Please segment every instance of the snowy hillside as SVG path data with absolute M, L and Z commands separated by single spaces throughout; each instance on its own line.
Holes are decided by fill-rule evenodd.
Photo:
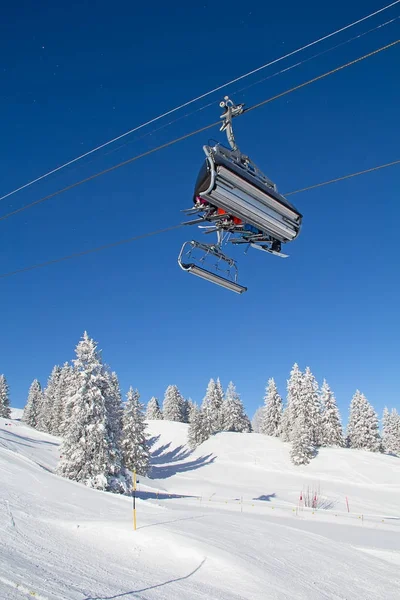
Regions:
M 142 478 L 139 485 L 138 530 L 133 532 L 130 498 L 99 492 L 60 478 L 52 473 L 59 457 L 58 438 L 32 430 L 18 421 L 0 419 L 0 598 L 6 600 L 34 597 L 47 600 L 76 599 L 136 598 L 164 600 L 239 599 L 333 599 L 392 600 L 400 598 L 400 459 L 361 451 L 325 449 L 306 467 L 295 467 L 289 462 L 288 447 L 278 440 L 255 434 L 220 433 L 191 452 L 186 446 L 187 425 L 153 420 L 149 425 L 152 442 L 152 478 Z M 301 489 L 317 485 L 330 510 L 296 510 Z M 351 508 L 347 513 L 346 495 Z

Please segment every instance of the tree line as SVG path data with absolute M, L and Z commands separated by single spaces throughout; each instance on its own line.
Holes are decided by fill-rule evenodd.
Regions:
M 251 424 L 233 382 L 224 390 L 219 379 L 210 379 L 203 401 L 199 406 L 189 398 L 185 400 L 176 385 L 169 385 L 165 391 L 162 407 L 156 397 L 151 398 L 145 411 L 138 391 L 130 387 L 123 403 L 117 374 L 104 364 L 96 342 L 85 333 L 75 349 L 76 359 L 54 367 L 44 389 L 37 379 L 31 384 L 22 420 L 36 429 L 61 437 L 60 460 L 56 470 L 59 475 L 99 489 L 123 493 L 130 489 L 132 469 L 142 476 L 150 472 L 150 448 L 146 429 L 148 420 L 164 420 L 188 423 L 188 445 L 193 449 L 215 434 L 223 431 L 243 433 L 257 432 L 291 442 L 290 457 L 295 465 L 308 464 L 315 455 L 318 447 L 329 446 L 356 448 L 377 452 L 400 453 L 400 416 L 395 409 L 384 409 L 381 436 L 377 414 L 363 394 L 357 389 L 350 404 L 350 416 L 345 434 L 334 394 L 325 379 L 320 389 L 309 367 L 302 373 L 296 363 L 293 367 L 287 385 L 287 395 L 285 407 L 273 378 L 269 379 L 264 400 L 264 406 L 258 409 Z M 0 375 L 0 417 L 11 417 L 8 385 L 4 375 Z
M 291 442 L 290 457 L 295 465 L 308 464 L 315 455 L 318 447 L 329 446 L 345 447 L 378 452 L 400 453 L 400 417 L 395 408 L 390 411 L 385 407 L 382 422 L 382 434 L 380 433 L 378 416 L 373 407 L 358 389 L 351 400 L 347 432 L 343 431 L 341 419 L 334 394 L 325 379 L 320 389 L 316 380 L 308 366 L 303 373 L 296 362 L 292 369 L 287 385 L 286 405 L 284 406 L 273 378 L 269 379 L 264 400 L 264 406 L 257 410 L 253 419 L 253 430 L 266 435 L 277 437 L 286 442 Z

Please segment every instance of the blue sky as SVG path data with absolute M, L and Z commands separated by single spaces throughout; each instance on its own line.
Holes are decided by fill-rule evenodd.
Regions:
M 399 273 L 398 221 L 400 216 L 399 166 L 291 197 L 305 216 L 300 237 L 285 248 L 291 257 L 284 262 L 251 250 L 247 255 L 237 254 L 241 281 L 250 290 L 241 297 L 181 272 L 176 260 L 182 242 L 195 236 L 195 229 L 183 229 L 93 255 L 1 280 L 1 325 L 0 370 L 8 378 L 13 406 L 23 406 L 30 383 L 36 376 L 44 384 L 53 365 L 73 358 L 75 345 L 85 329 L 99 342 L 105 360 L 118 372 L 124 392 L 130 384 L 138 388 L 144 402 L 152 395 L 162 396 L 167 384 L 176 383 L 184 395 L 201 402 L 209 377 L 220 377 L 224 386 L 233 378 L 250 414 L 261 404 L 267 379 L 274 376 L 283 395 L 291 365 L 310 366 L 320 383 L 325 376 L 336 394 L 344 419 L 354 390 L 360 388 L 380 413 L 385 404 L 398 407 Z M 25 2 L 7 6 L 0 23 L 1 195 L 160 113 L 386 5 L 382 0 L 324 5 L 317 1 L 273 3 L 232 1 L 224 10 L 210 2 L 155 2 L 140 6 L 130 2 L 107 3 L 100 0 L 94 12 L 90 2 Z M 400 47 L 396 47 L 238 119 L 235 132 L 241 148 L 276 182 L 281 193 L 398 159 L 398 124 Z M 220 136 L 217 128 L 84 185 L 0 223 L 0 273 L 181 222 L 181 210 L 190 206 L 194 181 L 203 159 L 202 144 Z M 174 116 L 182 116 L 214 100 L 213 105 L 139 140 L 150 128 L 1 202 L 0 216 L 101 169 L 218 119 L 221 94 L 216 94 Z M 227 89 L 234 99 L 249 106 L 400 37 L 398 21 L 281 75 L 235 94 L 238 89 L 280 70 L 274 67 Z M 304 59 L 400 14 L 396 7 L 298 57 Z M 290 58 L 282 67 L 298 61 Z

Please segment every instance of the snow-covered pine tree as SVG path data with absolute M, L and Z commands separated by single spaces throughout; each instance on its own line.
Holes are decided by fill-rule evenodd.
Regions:
M 306 367 L 302 380 L 301 403 L 298 410 L 304 414 L 306 422 L 308 422 L 310 429 L 310 435 L 312 446 L 319 446 L 321 443 L 322 425 L 321 412 L 321 404 L 320 397 L 316 380 L 309 367 Z
M 149 401 L 147 405 L 146 414 L 146 420 L 162 420 L 163 418 L 162 412 L 157 398 L 156 397 L 152 397 Z
M 383 447 L 386 452 L 396 454 L 400 454 L 400 416 L 394 408 L 389 414 L 389 410 L 385 407 L 383 415 Z
M 260 432 L 266 435 L 277 437 L 279 437 L 281 432 L 282 406 L 282 400 L 278 392 L 276 384 L 273 378 L 269 378 L 264 400 L 265 404 L 262 416 L 262 420 L 260 428 Z
M 371 405 L 363 394 L 358 389 L 352 399 L 350 406 L 350 412 L 347 433 L 347 443 L 350 448 L 363 449 L 375 452 L 379 452 L 381 445 L 381 441 L 379 433 L 379 424 L 377 415 Z
M 193 449 L 205 441 L 209 438 L 209 431 L 208 424 L 206 420 L 204 412 L 195 405 L 193 405 L 191 412 L 188 433 L 188 443 L 189 447 Z
M 110 441 L 110 456 L 112 467 L 112 473 L 119 474 L 124 470 L 121 449 L 121 441 L 123 422 L 123 414 L 122 397 L 118 377 L 116 373 L 111 371 L 107 366 L 103 370 L 105 378 L 106 386 L 104 390 L 104 394 L 107 418 L 107 435 Z
M 24 409 L 22 420 L 24 422 L 31 427 L 36 428 L 37 422 L 38 410 L 41 404 L 42 400 L 42 391 L 40 382 L 36 378 L 32 383 L 30 387 L 27 402 Z
M 184 416 L 184 400 L 178 389 L 177 385 L 169 385 L 165 392 L 163 404 L 163 416 L 164 420 L 183 422 Z
M 54 408 L 61 370 L 61 366 L 57 365 L 53 367 L 45 389 L 43 390 L 42 401 L 39 412 L 37 422 L 37 429 L 49 433 L 53 433 L 55 426 Z
M 232 380 L 228 385 L 224 400 L 222 406 L 223 424 L 222 422 L 223 431 L 238 432 L 247 433 L 251 432 L 251 424 L 249 419 L 245 412 L 243 404 Z
M 69 364 L 68 368 L 63 366 L 62 385 L 64 389 L 63 393 L 64 395 L 62 411 L 58 428 L 59 430 L 59 434 L 61 438 L 69 427 L 72 416 L 73 400 L 81 385 L 79 372 L 74 365 Z
M 208 384 L 205 396 L 202 403 L 201 408 L 204 418 L 205 430 L 209 432 L 208 436 L 223 430 L 223 426 L 224 418 L 222 410 L 223 400 L 224 399 L 223 390 L 219 380 L 216 381 L 211 378 Z
M 110 434 L 113 438 L 115 445 L 119 447 L 123 424 L 123 415 L 122 396 L 119 381 L 116 372 L 106 371 L 106 377 L 108 381 L 108 393 L 106 397 L 107 401 L 106 407 L 107 407 Z
M 322 433 L 320 442 L 321 446 L 343 446 L 344 442 L 340 414 L 337 406 L 335 396 L 324 378 L 321 390 L 322 420 Z
M 189 415 L 190 403 L 193 402 L 189 399 L 184 399 L 183 402 L 183 422 L 185 423 L 189 423 Z
M 150 454 L 145 433 L 146 429 L 145 416 L 143 411 L 144 407 L 140 400 L 139 392 L 130 387 L 127 396 L 127 401 L 124 408 L 122 438 L 121 445 L 124 463 L 127 469 L 131 471 L 135 469 L 137 474 L 144 476 L 148 473 L 150 466 Z
M 0 374 L 0 416 L 7 419 L 11 417 L 10 403 L 9 396 L 9 387 L 5 376 Z
M 292 432 L 292 444 L 290 452 L 290 457 L 294 465 L 305 465 L 309 463 L 313 455 L 313 449 L 309 424 L 304 413 L 300 413 L 296 420 Z
M 108 420 L 107 401 L 105 393 L 109 385 L 97 346 L 96 342 L 85 333 L 76 348 L 76 359 L 74 360 L 76 393 L 68 401 L 67 410 L 71 416 L 65 428 L 60 452 L 61 458 L 57 468 L 57 473 L 62 476 L 75 481 L 81 482 L 92 488 L 117 492 L 125 492 L 127 488 L 125 474 L 121 469 L 120 459 L 116 460 L 119 455 L 119 449 L 115 447 L 109 434 L 110 428 Z
M 195 403 L 190 397 L 187 402 L 187 422 L 190 424 L 192 421 L 194 415 L 198 413 L 197 412 L 198 408 L 197 403 Z
M 400 416 L 396 409 L 392 409 L 391 414 L 391 419 L 392 437 L 393 443 L 392 448 L 392 452 L 396 454 L 400 455 Z
M 251 421 L 252 429 L 254 433 L 261 433 L 261 427 L 263 420 L 264 410 L 264 406 L 259 406 L 256 410 Z
M 56 386 L 55 386 L 53 402 L 51 413 L 52 414 L 51 423 L 51 433 L 57 436 L 61 436 L 63 432 L 64 414 L 72 369 L 68 362 L 65 362 L 59 374 Z
M 299 407 L 301 403 L 302 385 L 303 375 L 299 368 L 297 363 L 295 363 L 290 374 L 290 378 L 287 382 L 287 400 L 285 409 L 284 409 L 281 421 L 281 437 L 283 441 L 290 441 L 294 424 L 299 414 Z

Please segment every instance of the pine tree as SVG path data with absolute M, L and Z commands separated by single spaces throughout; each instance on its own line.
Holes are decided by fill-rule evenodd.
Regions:
M 36 378 L 32 383 L 30 387 L 27 401 L 26 405 L 24 409 L 22 420 L 28 425 L 36 429 L 37 423 L 38 411 L 42 401 L 42 391 L 40 382 Z
M 190 404 L 188 404 L 192 401 L 188 399 L 184 399 L 183 404 L 183 422 L 185 423 L 189 423 L 189 414 Z
M 256 410 L 251 421 L 252 429 L 254 433 L 261 433 L 261 428 L 264 416 L 264 406 L 259 406 Z
M 383 447 L 386 452 L 396 454 L 400 454 L 400 416 L 394 408 L 389 414 L 389 410 L 385 407 L 383 415 Z
M 107 419 L 106 433 L 109 440 L 110 456 L 113 472 L 119 475 L 123 470 L 123 464 L 121 450 L 121 442 L 123 423 L 123 416 L 122 397 L 118 377 L 116 373 L 107 368 L 103 370 L 106 386 L 103 391 L 105 400 Z
M 42 401 L 39 411 L 37 422 L 37 429 L 49 433 L 53 433 L 55 426 L 54 406 L 61 373 L 61 367 L 57 365 L 53 367 L 53 368 L 45 389 L 43 390 Z
M 11 417 L 10 403 L 9 396 L 9 387 L 5 376 L 0 374 L 0 416 L 7 419 Z
M 175 385 L 170 385 L 166 388 L 163 404 L 163 416 L 164 420 L 183 422 L 184 414 L 184 401 L 182 396 L 179 391 L 178 387 Z
M 158 400 L 156 397 L 152 397 L 148 403 L 146 411 L 146 420 L 162 420 L 163 416 L 161 410 Z
M 379 425 L 378 418 L 373 408 L 361 392 L 357 390 L 353 397 L 350 406 L 350 413 L 347 434 L 347 443 L 349 447 L 377 452 L 380 450 L 381 442 L 379 431 Z
M 52 415 L 51 422 L 51 433 L 57 436 L 61 436 L 63 431 L 64 416 L 65 404 L 67 400 L 67 396 L 70 380 L 72 368 L 67 361 L 65 362 L 59 373 L 54 392 L 51 414 Z
M 188 421 L 189 425 L 192 421 L 194 416 L 197 414 L 198 408 L 197 404 L 194 402 L 189 398 L 188 401 L 188 410 L 187 408 Z
M 208 424 L 204 412 L 195 405 L 194 405 L 191 412 L 190 422 L 188 432 L 188 444 L 190 448 L 194 449 L 209 438 L 209 431 Z
M 260 428 L 260 432 L 266 435 L 277 437 L 279 437 L 281 432 L 282 406 L 282 400 L 277 390 L 277 387 L 273 378 L 269 378 L 264 401 L 265 405 L 262 415 L 262 420 Z
M 60 414 L 60 420 L 58 426 L 58 435 L 63 436 L 68 429 L 69 428 L 72 417 L 73 402 L 76 394 L 80 388 L 80 376 L 77 368 L 73 365 L 68 365 L 68 367 L 63 367 L 62 385 L 64 389 L 63 391 L 62 414 Z
M 110 435 L 110 428 L 106 392 L 109 385 L 97 346 L 96 342 L 85 333 L 76 348 L 76 358 L 74 364 L 75 393 L 67 403 L 67 409 L 70 415 L 70 419 L 65 428 L 63 441 L 61 447 L 61 459 L 58 465 L 57 473 L 62 476 L 75 481 L 81 482 L 93 488 L 118 492 L 126 492 L 126 483 L 119 453 L 119 449 L 115 447 Z
M 132 472 L 135 468 L 137 474 L 144 476 L 148 473 L 150 466 L 150 455 L 145 434 L 146 427 L 145 418 L 143 411 L 144 406 L 141 404 L 138 390 L 134 391 L 131 386 L 127 395 L 127 400 L 124 411 L 123 420 L 122 440 L 121 444 L 124 462 L 125 466 Z
M 343 446 L 343 435 L 340 414 L 337 406 L 335 396 L 324 378 L 321 389 L 322 423 L 321 446 Z
M 290 452 L 291 461 L 296 465 L 305 465 L 309 463 L 313 455 L 313 450 L 309 424 L 307 421 L 304 412 L 297 417 L 292 433 L 292 446 Z
M 234 432 L 244 432 L 248 433 L 251 432 L 251 424 L 249 419 L 245 412 L 243 404 L 233 382 L 231 381 L 228 386 L 222 406 L 223 424 L 223 431 Z
M 205 430 L 209 432 L 209 436 L 223 430 L 224 424 L 224 419 L 222 409 L 223 401 L 224 399 L 223 390 L 219 380 L 210 379 L 207 387 L 206 394 L 203 400 L 201 408 L 204 416 L 204 420 Z
M 322 430 L 321 407 L 320 394 L 319 396 L 318 385 L 309 367 L 306 367 L 302 380 L 299 411 L 303 413 L 310 429 L 310 436 L 313 446 L 318 446 L 321 442 Z
M 299 368 L 297 363 L 295 363 L 290 374 L 290 378 L 287 383 L 287 400 L 286 407 L 283 413 L 281 423 L 281 437 L 283 441 L 290 441 L 292 436 L 291 436 L 294 424 L 299 414 L 299 408 L 301 404 L 302 387 L 303 375 Z

